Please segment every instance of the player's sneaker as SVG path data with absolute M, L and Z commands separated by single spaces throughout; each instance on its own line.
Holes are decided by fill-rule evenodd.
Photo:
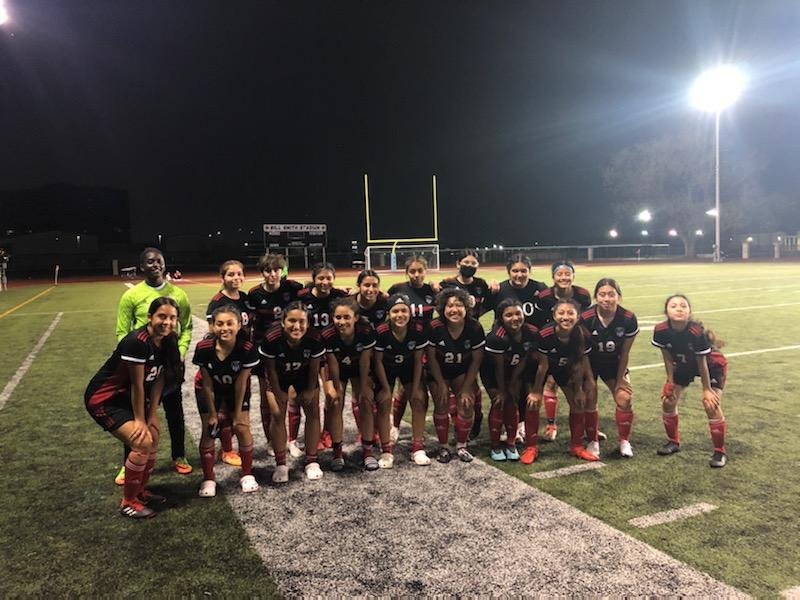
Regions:
M 198 492 L 198 496 L 205 498 L 215 497 L 216 493 L 216 481 L 212 480 L 204 480 L 201 484 Z
M 524 449 L 519 461 L 523 464 L 532 464 L 536 459 L 538 455 L 538 446 L 528 446 Z
M 457 448 L 457 455 L 459 459 L 463 462 L 468 463 L 473 461 L 474 459 L 473 455 L 469 451 L 465 446 Z
M 192 472 L 193 468 L 189 463 L 185 457 L 179 457 L 173 461 L 173 465 L 176 472 L 180 474 L 184 475 L 188 474 Z
M 420 450 L 415 451 L 411 454 L 411 458 L 416 465 L 423 466 L 427 466 L 431 464 L 431 461 L 424 450 L 420 449 Z
M 587 443 L 586 449 L 589 453 L 593 454 L 595 457 L 599 458 L 600 454 L 600 449 L 599 442 L 595 441 Z
M 633 457 L 633 452 L 631 444 L 628 440 L 620 440 L 619 447 L 619 451 L 621 456 L 627 458 Z
M 715 468 L 721 468 L 725 466 L 727 462 L 727 458 L 726 454 L 720 451 L 715 450 L 709 462 L 710 467 Z
M 289 470 L 287 465 L 278 465 L 275 469 L 272 476 L 272 482 L 277 484 L 278 483 L 285 483 L 289 481 Z
M 332 448 L 332 439 L 330 433 L 327 431 L 322 431 L 321 433 L 320 440 L 318 446 L 318 450 L 328 449 Z
M 287 448 L 291 457 L 296 459 L 300 458 L 304 455 L 304 451 L 300 447 L 297 440 L 292 440 L 288 442 Z
M 400 432 L 399 428 L 398 428 L 393 425 L 392 424 L 390 431 L 390 439 L 392 443 L 392 444 L 396 444 L 399 438 Z
M 509 446 L 507 445 L 504 450 L 506 457 L 509 461 L 518 461 L 520 458 L 520 456 L 516 447 L 517 446 Z
M 147 489 L 143 489 L 136 498 L 143 504 L 147 506 L 153 506 L 163 504 L 166 502 L 166 497 L 156 494 L 151 491 Z
M 242 492 L 247 493 L 255 492 L 259 489 L 259 485 L 253 475 L 246 475 L 240 478 L 240 484 Z
M 543 440 L 549 442 L 555 441 L 557 434 L 557 428 L 556 424 L 547 424 L 543 436 Z
M 136 519 L 153 518 L 156 514 L 156 512 L 145 506 L 137 499 L 129 501 L 123 499 L 120 505 L 120 513 L 125 516 Z
M 222 462 L 229 465 L 237 467 L 241 467 L 242 461 L 240 455 L 235 451 L 226 452 L 220 449 L 218 455 Z
M 657 454 L 663 456 L 671 455 L 680 451 L 680 446 L 678 443 L 668 440 L 664 445 L 657 449 Z
M 445 464 L 449 463 L 452 458 L 452 453 L 447 447 L 441 446 L 437 452 L 436 460 L 440 463 Z
M 311 462 L 306 465 L 305 468 L 307 479 L 312 480 L 318 480 L 323 477 L 323 473 L 318 462 Z
M 591 462 L 599 460 L 598 456 L 596 456 L 581 446 L 571 447 L 569 451 L 570 454 L 582 460 L 590 461 Z
M 502 448 L 492 448 L 490 452 L 490 458 L 495 461 L 506 461 L 506 454 Z
M 367 471 L 374 471 L 378 469 L 379 465 L 378 460 L 373 456 L 371 455 L 364 458 L 364 466 Z
M 344 458 L 340 457 L 336 458 L 336 457 L 331 460 L 331 471 L 335 472 L 339 472 L 343 470 L 345 463 Z
M 378 460 L 378 464 L 379 468 L 384 469 L 389 469 L 393 468 L 394 460 L 393 454 L 388 452 L 382 452 Z
M 515 442 L 520 443 L 524 443 L 525 439 L 526 431 L 524 422 L 520 422 L 518 426 L 516 435 Z
M 123 465 L 120 469 L 115 477 L 114 481 L 116 485 L 121 486 L 123 486 L 125 482 L 125 466 Z

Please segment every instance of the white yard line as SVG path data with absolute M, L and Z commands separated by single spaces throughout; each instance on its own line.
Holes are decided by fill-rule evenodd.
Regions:
M 597 469 L 605 467 L 607 465 L 599 460 L 594 462 L 587 462 L 574 465 L 549 471 L 544 471 L 532 473 L 531 477 L 541 480 L 549 479 Z
M 787 600 L 800 600 L 800 586 L 799 586 L 788 589 L 781 592 L 781 597 Z
M 725 353 L 726 358 L 773 352 L 797 350 L 800 349 L 800 345 L 789 345 L 791 346 L 786 346 L 764 349 L 731 353 Z M 629 370 L 639 370 L 659 367 L 663 367 L 664 363 L 660 362 L 661 363 L 655 363 L 630 367 Z
M 13 392 L 33 363 L 37 355 L 59 322 L 63 314 L 59 312 L 31 351 L 6 385 L 0 395 L 0 409 L 3 408 Z
M 123 284 L 128 288 L 132 288 L 135 287 L 135 284 L 128 282 L 127 282 Z
M 705 310 L 701 310 L 691 311 L 695 314 L 705 314 L 725 312 L 740 311 L 755 309 L 762 309 L 800 305 L 800 302 L 791 302 L 789 303 L 783 303 L 767 305 L 756 305 L 736 307 L 725 308 Z M 654 319 L 659 319 L 663 321 L 666 317 L 662 314 L 658 315 L 650 315 L 641 317 L 642 322 Z
M 721 289 L 714 288 L 697 291 L 692 291 L 686 295 L 693 296 L 711 294 L 717 295 L 721 293 L 733 292 L 756 291 L 763 295 L 775 292 L 785 292 L 785 290 L 792 290 L 800 293 L 800 287 L 796 284 L 791 286 L 771 287 L 772 288 L 758 287 L 745 287 Z M 650 298 L 667 297 L 662 293 L 657 294 L 635 295 L 624 296 L 623 300 Z M 718 283 L 712 281 L 711 283 Z M 658 284 L 663 286 L 665 284 Z
M 33 316 L 54 315 L 60 312 L 63 314 L 88 313 L 98 314 L 111 313 L 116 313 L 116 310 L 107 310 L 85 309 L 81 309 L 79 310 L 57 311 L 56 310 L 39 312 L 32 312 L 14 313 L 8 316 L 10 317 Z
M 629 520 L 630 524 L 638 528 L 645 528 L 695 516 L 715 510 L 719 507 L 706 503 L 698 503 L 677 509 L 660 512 L 635 518 Z

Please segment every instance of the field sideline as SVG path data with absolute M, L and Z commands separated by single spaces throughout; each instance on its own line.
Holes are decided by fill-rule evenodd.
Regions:
M 601 427 L 610 436 L 603 448 L 603 468 L 543 479 L 530 476 L 577 464 L 566 452 L 566 403 L 561 399 L 559 410 L 560 439 L 542 447 L 542 457 L 532 466 L 490 463 L 485 425 L 475 452 L 491 466 L 747 594 L 769 598 L 800 585 L 800 519 L 794 510 L 800 486 L 800 465 L 791 445 L 800 416 L 795 365 L 800 355 L 800 263 L 721 264 L 578 265 L 576 283 L 590 289 L 600 276 L 616 277 L 623 289 L 623 305 L 638 313 L 643 330 L 632 350 L 635 420 L 632 442 L 637 456 L 625 461 L 618 458 L 610 396 L 604 392 L 600 399 Z M 277 587 L 224 495 L 210 502 L 195 498 L 200 474 L 182 477 L 169 472 L 167 448 L 162 448 L 153 486 L 169 494 L 172 504 L 155 521 L 129 524 L 114 513 L 119 494 L 111 480 L 121 458 L 118 443 L 100 431 L 84 411 L 81 398 L 86 383 L 115 345 L 113 331 L 116 302 L 125 288 L 123 281 L 23 286 L 0 294 L 0 334 L 5 352 L 0 375 L 0 459 L 6 484 L 0 494 L 0 531 L 8 544 L 1 563 L 6 574 L 0 586 L 2 596 L 122 593 L 273 595 L 287 590 Z M 708 468 L 710 441 L 696 383 L 681 409 L 682 453 L 665 459 L 654 456 L 663 439 L 658 397 L 663 379 L 659 353 L 649 343 L 652 325 L 660 319 L 666 294 L 677 291 L 687 293 L 698 316 L 727 342 L 730 370 L 723 403 L 729 425 L 729 466 L 716 472 Z M 629 522 L 633 519 L 699 504 L 715 506 L 714 510 L 643 529 Z M 216 286 L 215 280 L 190 277 L 185 286 L 195 314 L 201 315 Z M 153 577 L 143 577 L 131 569 L 129 556 L 147 565 Z M 263 493 L 281 501 L 282 490 L 273 490 L 258 473 Z M 294 478 L 291 493 L 318 494 Z M 485 279 L 504 279 L 501 269 L 480 269 Z M 187 441 L 190 461 L 199 468 L 195 441 Z M 615 573 L 616 564 L 598 562 L 591 569 Z M 328 473 L 316 487 L 323 496 L 334 474 Z M 550 272 L 537 266 L 532 277 L 548 281 Z M 432 545 L 452 532 L 430 532 Z M 536 559 L 528 555 L 519 557 L 535 570 Z M 400 277 L 388 275 L 381 284 L 384 289 Z M 339 285 L 352 285 L 352 275 L 336 280 Z M 257 411 L 253 412 L 254 430 L 261 426 Z M 568 584 L 552 593 L 569 593 Z M 117 589 L 103 587 L 110 578 Z

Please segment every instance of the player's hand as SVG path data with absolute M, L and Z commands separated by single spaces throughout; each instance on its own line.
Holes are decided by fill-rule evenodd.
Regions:
M 506 398 L 506 394 L 502 392 L 498 391 L 495 396 L 492 400 L 492 408 L 502 409 Z
M 711 389 L 703 390 L 702 399 L 703 404 L 706 409 L 719 409 L 720 405 L 720 398 L 718 394 L 715 390 Z
M 487 284 L 489 285 L 489 289 L 491 293 L 495 294 L 499 293 L 499 289 L 500 285 L 498 281 L 496 280 L 492 280 Z
M 662 388 L 661 397 L 662 400 L 668 399 L 672 400 L 674 396 L 675 390 L 675 384 L 671 382 L 665 382 Z
M 623 379 L 619 379 L 617 383 L 614 390 L 615 395 L 620 391 L 624 392 L 630 395 L 633 393 L 632 387 L 629 382 Z
M 149 429 L 146 421 L 137 419 L 134 419 L 133 424 L 133 429 L 130 436 L 131 443 L 139 443 L 149 441 L 150 437 Z
M 441 287 L 438 282 L 432 281 L 434 282 L 430 282 L 430 285 L 435 294 L 437 294 L 441 291 Z
M 158 415 L 154 412 L 152 416 L 148 420 L 148 430 L 154 430 L 156 435 L 160 435 L 160 421 Z
M 528 392 L 526 399 L 526 409 L 534 411 L 540 408 L 542 401 L 542 394 L 537 392 Z

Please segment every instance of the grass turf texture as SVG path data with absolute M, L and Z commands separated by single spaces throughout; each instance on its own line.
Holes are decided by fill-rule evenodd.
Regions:
M 168 449 L 163 443 L 153 487 L 171 497 L 169 507 L 156 520 L 135 524 L 114 514 L 120 494 L 111 481 L 121 458 L 119 444 L 95 425 L 83 409 L 82 396 L 86 383 L 114 347 L 114 309 L 124 288 L 121 283 L 63 285 L 0 320 L 0 334 L 6 354 L 0 369 L 0 386 L 4 386 L 59 310 L 65 316 L 0 414 L 0 455 L 5 485 L 0 495 L 0 531 L 8 543 L 1 564 L 6 574 L 0 588 L 2 595 L 109 593 L 108 579 L 117 593 L 157 592 L 161 594 L 238 593 L 262 596 L 276 591 L 226 502 L 197 500 L 198 472 L 184 478 L 169 472 Z M 600 392 L 601 427 L 610 437 L 603 445 L 604 469 L 543 481 L 534 480 L 529 473 L 576 464 L 566 451 L 567 405 L 560 396 L 558 441 L 540 446 L 541 458 L 532 467 L 500 462 L 498 468 L 742 590 L 762 598 L 800 584 L 800 522 L 794 509 L 800 486 L 800 465 L 791 445 L 800 413 L 796 399 L 798 350 L 732 357 L 723 406 L 729 423 L 728 448 L 731 460 L 724 470 L 711 470 L 707 464 L 711 449 L 707 423 L 699 401 L 699 382 L 695 382 L 681 406 L 682 453 L 667 458 L 655 457 L 655 450 L 664 440 L 658 395 L 663 381 L 663 367 L 633 371 L 635 419 L 632 441 L 636 455 L 631 461 L 617 458 L 612 402 L 607 391 Z M 621 283 L 624 306 L 636 312 L 641 321 L 660 321 L 666 295 L 680 290 L 688 295 L 698 316 L 728 342 L 726 354 L 800 343 L 800 264 L 691 264 L 578 266 L 576 284 L 592 289 L 598 277 L 613 276 Z M 630 518 L 704 501 L 720 507 L 712 513 L 643 530 L 627 524 Z M 632 350 L 631 366 L 660 363 L 660 353 L 649 344 L 652 331 L 642 331 Z M 195 313 L 201 316 L 217 284 L 185 284 Z M 31 286 L 0 294 L 0 314 L 46 288 Z M 475 451 L 489 462 L 485 423 Z M 485 279 L 504 279 L 504 269 L 480 269 Z M 147 576 L 136 575 L 128 554 L 146 566 Z M 549 282 L 549 271 L 537 266 L 532 277 Z M 403 277 L 386 275 L 381 283 L 384 290 Z M 198 466 L 194 441 L 187 443 L 191 463 Z M 798 305 L 767 308 L 744 307 L 794 303 Z M 353 285 L 352 278 L 342 278 L 336 284 Z M 487 328 L 492 318 L 488 315 L 481 320 Z

